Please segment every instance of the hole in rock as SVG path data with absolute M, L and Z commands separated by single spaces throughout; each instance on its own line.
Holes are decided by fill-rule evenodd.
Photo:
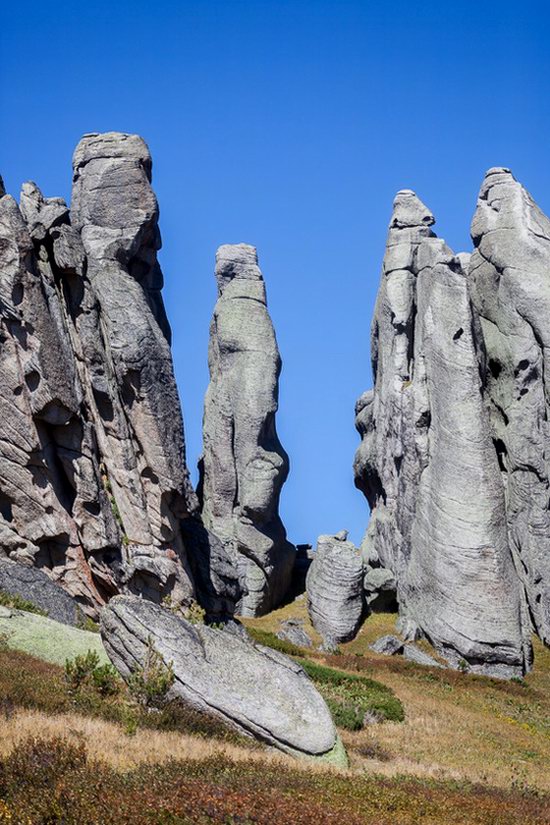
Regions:
M 455 341 L 459 339 L 463 334 L 464 331 L 463 328 L 459 328 L 455 333 L 453 336 L 453 340 Z
M 505 445 L 502 439 L 493 439 L 493 443 L 495 448 L 499 465 L 501 471 L 507 472 L 505 460 L 507 456 L 507 450 Z
M 12 522 L 13 520 L 12 503 L 4 493 L 0 492 L 0 513 L 4 520 L 8 522 Z
M 518 371 L 522 371 L 526 369 L 529 365 L 529 361 L 526 359 L 522 359 L 518 364 L 517 369 Z
M 35 370 L 30 371 L 25 377 L 25 381 L 28 387 L 31 392 L 35 391 L 38 387 L 40 383 L 41 379 L 40 374 Z
M 494 378 L 498 378 L 502 371 L 502 364 L 495 359 L 490 358 L 488 364 L 491 374 Z

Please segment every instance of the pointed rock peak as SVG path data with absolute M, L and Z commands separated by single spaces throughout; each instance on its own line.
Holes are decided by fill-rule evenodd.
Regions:
M 435 218 L 431 212 L 423 203 L 412 190 L 400 190 L 394 199 L 392 216 L 390 228 L 408 228 L 432 226 L 435 222 Z
M 257 280 L 263 280 L 261 271 L 259 267 L 256 247 L 242 243 L 240 244 L 224 244 L 219 247 L 216 254 L 216 264 L 215 273 L 220 296 L 228 283 L 234 279 Z

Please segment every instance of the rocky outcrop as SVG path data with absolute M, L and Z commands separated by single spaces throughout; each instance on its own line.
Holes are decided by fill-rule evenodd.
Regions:
M 160 245 L 157 202 L 150 184 L 151 159 L 144 141 L 135 135 L 110 133 L 85 135 L 75 151 L 72 204 L 70 212 L 61 198 L 45 198 L 34 183 L 23 185 L 20 208 L 8 194 L 0 197 L 0 317 L 2 344 L 0 355 L 0 548 L 9 557 L 45 569 L 91 614 L 116 591 L 134 591 L 158 600 L 167 594 L 178 603 L 193 598 L 195 591 L 179 523 L 197 507 L 186 469 L 182 417 L 172 366 L 169 329 L 161 299 L 162 275 L 155 255 Z
M 507 168 L 494 168 L 488 172 L 482 185 L 472 226 L 472 236 L 475 247 L 470 266 L 471 295 L 479 319 L 485 345 L 485 395 L 488 400 L 495 450 L 505 491 L 508 538 L 518 576 L 527 598 L 530 618 L 540 638 L 550 645 L 550 519 L 549 498 L 550 476 L 550 387 L 548 380 L 550 365 L 550 221 L 538 208 L 528 193 Z
M 360 552 L 352 543 L 346 540 L 348 534 L 344 531 L 334 536 L 324 535 L 319 537 L 315 554 L 307 575 L 306 584 L 309 616 L 314 627 L 323 638 L 324 642 L 333 645 L 353 639 L 360 625 L 364 611 L 363 574 L 363 565 Z
M 430 230 L 435 218 L 413 193 L 405 190 L 396 196 L 372 331 L 374 389 L 358 400 L 356 425 L 363 439 L 355 460 L 356 485 L 366 493 L 372 512 L 366 539 L 373 552 L 396 577 L 400 613 L 420 630 L 455 668 L 465 661 L 472 671 L 507 677 L 523 674 L 530 664 L 529 627 L 522 590 L 517 579 L 508 542 L 504 491 L 484 396 L 482 338 L 478 320 L 471 306 L 466 268 L 468 256 L 457 256 Z
M 339 749 L 336 731 L 326 704 L 300 666 L 287 657 L 226 630 L 191 623 L 163 608 L 135 597 L 120 596 L 112 599 L 101 615 L 101 633 L 107 653 L 115 666 L 125 679 L 145 664 L 149 645 L 153 646 L 166 664 L 172 663 L 175 679 L 168 698 L 177 697 L 195 709 L 217 717 L 237 730 L 293 755 L 311 757 L 329 756 Z
M 204 453 L 201 465 L 202 518 L 206 529 L 220 539 L 238 568 L 242 595 L 237 608 L 242 615 L 259 615 L 267 612 L 280 602 L 289 587 L 295 553 L 294 547 L 288 542 L 278 511 L 280 491 L 288 473 L 288 459 L 276 434 L 275 417 L 278 405 L 278 385 L 281 363 L 273 326 L 267 309 L 265 287 L 255 248 L 244 244 L 220 246 L 216 258 L 216 275 L 218 295 L 210 330 L 209 357 L 210 383 L 206 394 L 204 414 Z
M 69 596 L 61 587 L 50 579 L 47 574 L 37 568 L 16 563 L 4 557 L 0 557 L 0 592 L 22 598 L 46 613 L 48 617 L 63 624 L 76 626 L 81 623 L 83 617 L 74 599 Z

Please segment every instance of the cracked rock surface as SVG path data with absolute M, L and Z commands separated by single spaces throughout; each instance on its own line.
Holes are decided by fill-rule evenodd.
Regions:
M 0 211 L 0 549 L 7 557 L 41 568 L 62 585 L 91 616 L 114 592 L 136 591 L 157 600 L 168 594 L 176 603 L 191 599 L 195 592 L 179 522 L 197 507 L 186 469 L 182 418 L 170 351 L 170 332 L 161 298 L 162 276 L 156 255 L 160 245 L 157 202 L 151 186 L 151 158 L 145 142 L 135 134 L 86 134 L 77 147 L 73 158 L 73 188 L 71 209 L 59 198 L 45 198 L 34 183 L 23 184 L 20 206 L 1 189 Z
M 404 190 L 395 199 L 372 330 L 373 389 L 358 399 L 356 425 L 362 439 L 355 461 L 356 484 L 366 494 L 372 511 L 366 541 L 383 566 L 395 574 L 400 613 L 409 625 L 415 625 L 454 667 L 466 660 L 471 671 L 506 677 L 522 675 L 530 664 L 529 622 L 523 590 L 517 577 L 506 527 L 505 493 L 485 395 L 483 337 L 479 318 L 472 308 L 467 268 L 468 256 L 454 254 L 431 230 L 435 218 L 413 192 Z
M 288 657 L 226 630 L 191 623 L 164 608 L 132 596 L 119 596 L 111 600 L 101 613 L 101 633 L 108 655 L 119 672 L 126 678 L 146 661 L 149 639 L 166 664 L 172 661 L 175 680 L 169 696 L 179 698 L 195 709 L 214 715 L 239 731 L 294 755 L 321 756 L 330 753 L 337 744 L 336 731 L 326 704 L 301 667 Z
M 265 285 L 258 263 L 256 249 L 246 244 L 222 245 L 217 252 L 215 274 L 219 293 L 210 328 L 209 355 L 210 383 L 206 394 L 203 425 L 204 453 L 201 463 L 202 517 L 205 528 L 221 540 L 238 570 L 241 592 L 237 610 L 243 615 L 255 616 L 266 613 L 280 602 L 289 587 L 296 550 L 287 540 L 286 533 L 278 512 L 280 492 L 288 473 L 288 458 L 277 436 L 275 418 L 278 405 L 278 385 L 281 362 L 272 322 L 267 309 Z

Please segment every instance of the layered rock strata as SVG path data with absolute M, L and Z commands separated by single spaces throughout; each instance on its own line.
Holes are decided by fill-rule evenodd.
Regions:
M 0 208 L 0 550 L 15 560 L 45 569 L 91 614 L 109 597 L 120 590 L 135 591 L 158 600 L 167 595 L 179 604 L 194 597 L 195 591 L 179 523 L 197 506 L 186 469 L 182 419 L 170 353 L 170 333 L 161 297 L 162 277 L 156 254 L 160 246 L 157 203 L 151 185 L 151 157 L 143 140 L 135 135 L 110 133 L 85 135 L 75 152 L 71 211 L 61 198 L 45 198 L 34 183 L 23 185 L 20 208 L 2 189 Z
M 218 295 L 210 330 L 209 355 L 210 383 L 206 395 L 204 413 L 204 453 L 201 465 L 202 518 L 205 528 L 220 539 L 226 549 L 226 554 L 238 568 L 242 596 L 237 607 L 242 615 L 262 615 L 277 605 L 288 590 L 296 551 L 288 541 L 278 511 L 280 492 L 288 473 L 288 458 L 277 437 L 275 417 L 278 406 L 278 384 L 281 362 L 273 327 L 267 308 L 265 285 L 258 263 L 256 248 L 243 244 L 220 246 L 216 258 L 216 276 Z
M 347 538 L 346 531 L 333 536 L 325 535 L 319 537 L 315 554 L 307 575 L 306 583 L 308 610 L 312 624 L 328 646 L 351 640 L 356 634 L 364 614 L 363 564 L 360 552 Z
M 120 596 L 111 600 L 101 613 L 101 631 L 106 650 L 113 664 L 126 679 L 145 665 L 151 645 L 166 664 L 172 664 L 175 680 L 167 698 L 178 698 L 195 709 L 213 715 L 245 735 L 254 737 L 285 752 L 298 756 L 331 758 L 345 764 L 345 757 L 330 714 L 324 701 L 301 667 L 291 659 L 271 649 L 254 644 L 247 638 L 228 631 L 199 624 L 193 624 L 163 608 L 135 597 Z
M 435 218 L 412 192 L 404 190 L 396 196 L 372 330 L 373 389 L 358 401 L 356 425 L 363 439 L 355 460 L 356 485 L 365 492 L 372 510 L 366 541 L 375 556 L 395 575 L 400 611 L 409 624 L 415 625 L 456 668 L 464 662 L 473 671 L 508 677 L 523 674 L 530 664 L 529 626 L 524 595 L 518 579 L 508 541 L 504 489 L 487 406 L 484 399 L 483 339 L 477 314 L 472 311 L 467 272 L 468 256 L 456 255 L 430 230 Z

